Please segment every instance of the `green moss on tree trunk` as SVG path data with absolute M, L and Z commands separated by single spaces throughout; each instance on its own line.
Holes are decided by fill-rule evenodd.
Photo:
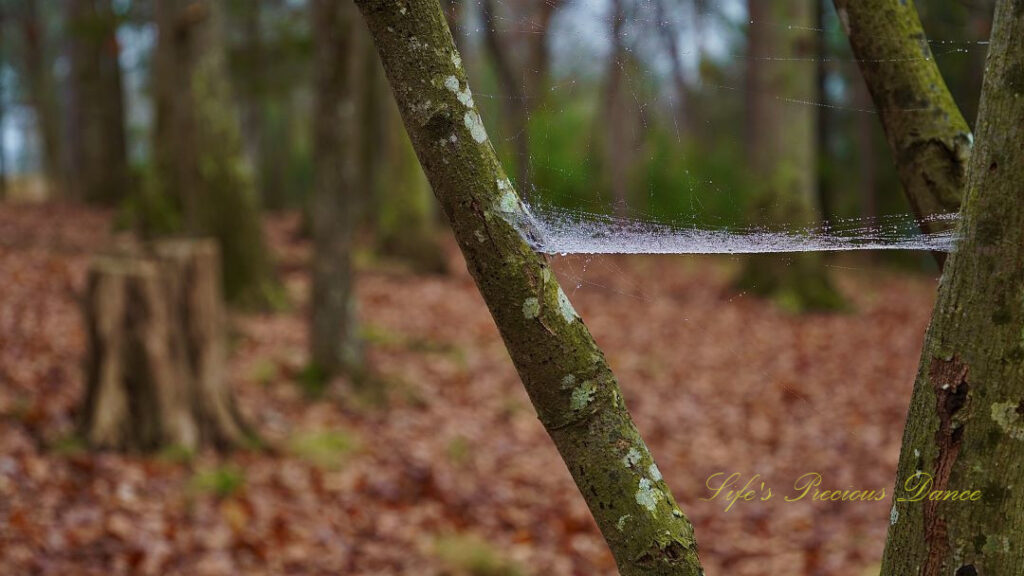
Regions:
M 905 193 L 917 217 L 923 219 L 940 214 L 954 213 L 959 210 L 973 138 L 938 69 L 912 0 L 835 0 L 836 9 L 882 122 Z M 923 221 L 921 227 L 926 233 L 947 230 L 953 225 L 949 221 Z M 944 253 L 934 253 L 941 266 L 945 258 Z
M 1024 574 L 1024 400 L 1024 154 L 1024 5 L 1018 0 L 1001 0 L 997 6 L 977 127 L 978 139 L 970 160 L 959 245 L 946 264 L 933 317 L 926 339 L 904 436 L 895 495 L 907 499 L 906 482 L 917 482 L 921 473 L 931 475 L 933 490 L 981 492 L 979 501 L 895 501 L 881 574 L 888 576 L 1005 575 Z
M 454 232 L 468 266 L 492 314 L 532 402 L 573 477 L 613 553 L 622 574 L 702 574 L 691 524 L 679 509 L 629 415 L 614 375 L 590 334 L 555 279 L 545 259 L 530 248 L 520 233 L 524 208 L 498 162 L 469 89 L 462 63 L 437 0 L 356 0 L 371 31 L 417 155 Z

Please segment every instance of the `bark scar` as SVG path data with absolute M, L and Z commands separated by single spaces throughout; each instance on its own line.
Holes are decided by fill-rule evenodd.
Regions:
M 936 410 L 939 420 L 939 427 L 935 434 L 935 441 L 938 448 L 938 455 L 934 465 L 933 490 L 945 491 L 962 444 L 963 422 L 956 416 L 969 402 L 968 366 L 956 355 L 950 359 L 933 358 L 929 368 L 929 375 L 936 397 Z M 927 560 L 921 572 L 922 576 L 938 576 L 942 571 L 942 565 L 949 552 L 946 521 L 938 512 L 938 502 L 927 498 L 923 504 L 925 536 L 928 552 Z

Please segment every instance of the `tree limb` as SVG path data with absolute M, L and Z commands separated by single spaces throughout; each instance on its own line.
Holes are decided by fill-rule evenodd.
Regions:
M 973 138 L 938 69 L 912 0 L 834 0 L 837 11 L 883 124 L 904 191 L 924 231 L 930 233 L 948 229 L 954 225 L 947 221 L 927 221 L 929 217 L 959 211 Z M 933 253 L 941 268 L 945 258 L 944 253 Z

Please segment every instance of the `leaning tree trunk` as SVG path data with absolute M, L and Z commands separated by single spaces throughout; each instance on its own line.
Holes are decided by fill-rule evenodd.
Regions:
M 973 137 L 968 126 L 943 80 L 922 27 L 913 0 L 833 0 L 837 11 L 882 122 L 906 196 L 924 232 L 937 232 L 951 229 L 952 221 L 932 218 L 939 215 L 959 212 Z M 945 259 L 945 253 L 935 251 L 934 256 L 941 267 Z
M 89 345 L 86 368 L 87 393 L 81 421 L 81 433 L 90 445 L 102 448 L 148 450 L 177 446 L 191 451 L 205 445 L 227 448 L 245 445 L 253 439 L 237 412 L 225 379 L 224 314 L 221 295 L 219 251 L 213 241 L 166 240 L 144 249 L 135 247 L 97 258 L 89 272 L 85 314 Z
M 559 285 L 545 259 L 529 246 L 529 217 L 497 159 L 483 125 L 438 0 L 408 0 L 400 5 L 386 0 L 356 0 L 371 31 L 417 155 L 454 232 L 469 269 L 497 325 L 538 415 L 562 456 L 625 576 L 655 574 L 702 575 L 692 526 L 675 501 L 626 409 L 619 386 L 598 346 Z
M 361 363 L 354 304 L 351 257 L 354 232 L 360 159 L 356 148 L 359 120 L 356 113 L 358 65 L 363 60 L 356 35 L 357 16 L 351 3 L 332 0 L 312 0 L 310 10 L 315 45 L 314 68 L 315 83 L 313 124 L 314 148 L 314 179 L 312 223 L 313 238 L 311 328 L 310 334 L 311 362 L 324 376 L 331 376 L 343 370 L 356 370 Z
M 815 67 L 807 62 L 779 62 L 788 58 L 813 60 L 815 53 L 813 4 L 811 0 L 781 0 L 774 2 L 748 0 L 751 21 L 747 64 L 748 133 L 747 152 L 753 187 L 753 219 L 757 225 L 769 227 L 779 225 L 802 227 L 813 226 L 821 217 L 816 200 L 815 108 L 793 102 L 815 94 Z M 844 301 L 830 282 L 820 253 L 806 253 L 756 255 L 749 257 L 738 283 L 741 288 L 774 298 L 782 305 L 795 311 L 840 308 Z M 784 30 L 777 22 L 789 23 Z
M 1024 10 L 1019 0 L 1000 0 L 997 5 L 977 125 L 977 140 L 970 160 L 958 248 L 946 263 L 913 394 L 903 444 L 882 574 L 886 576 L 942 576 L 1014 575 L 1024 573 L 1024 387 L 1024 154 Z M 916 502 L 911 491 L 925 479 L 929 474 L 931 490 L 979 492 L 977 500 L 960 501 L 924 499 Z

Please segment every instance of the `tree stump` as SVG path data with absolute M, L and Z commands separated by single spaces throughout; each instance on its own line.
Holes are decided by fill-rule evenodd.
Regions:
M 84 310 L 88 336 L 86 367 L 87 390 L 81 421 L 81 434 L 93 447 L 145 451 L 174 447 L 192 450 L 209 445 L 223 450 L 248 444 L 254 438 L 238 413 L 225 380 L 225 318 L 220 287 L 220 258 L 216 243 L 210 240 L 166 240 L 143 246 L 122 246 L 110 254 L 97 257 L 89 270 Z

